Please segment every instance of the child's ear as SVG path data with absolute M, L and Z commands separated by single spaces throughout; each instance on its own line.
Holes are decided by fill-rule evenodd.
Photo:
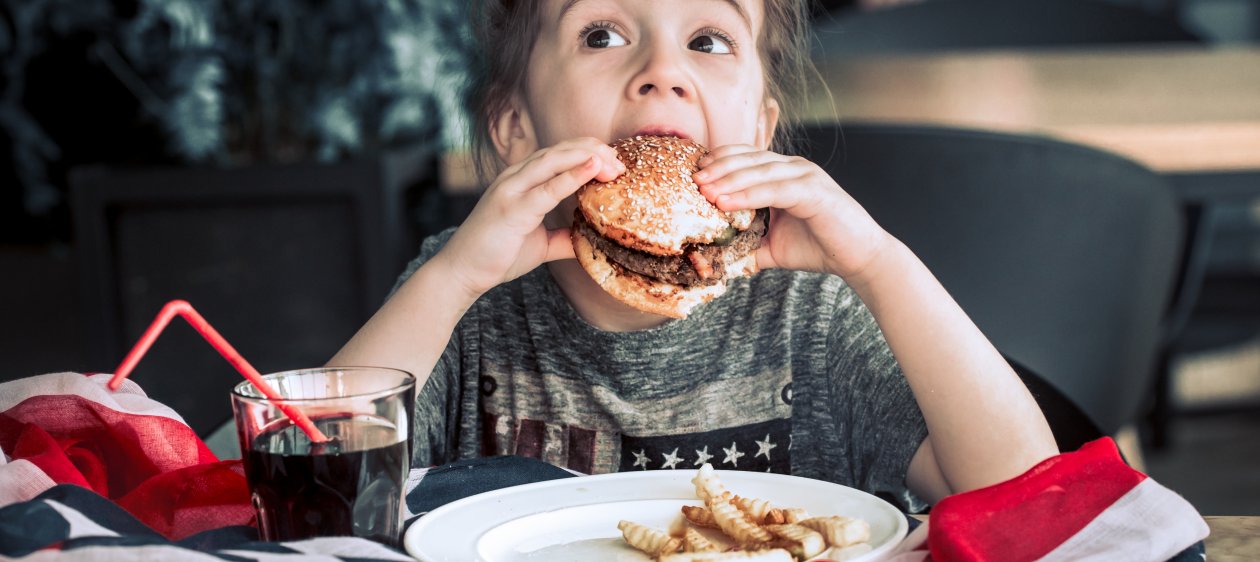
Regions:
M 502 161 L 509 166 L 521 161 L 526 157 L 537 150 L 537 140 L 528 113 L 524 110 L 519 100 L 514 98 L 508 105 L 494 120 L 491 124 L 491 138 Z
M 768 150 L 773 140 L 780 112 L 780 107 L 776 99 L 767 97 L 758 118 L 756 141 L 756 145 L 763 150 Z

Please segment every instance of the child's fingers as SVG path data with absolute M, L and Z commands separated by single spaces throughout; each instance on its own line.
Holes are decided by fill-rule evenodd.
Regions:
M 590 156 L 595 156 L 600 160 L 602 167 L 599 176 L 602 181 L 609 181 L 624 171 L 624 165 L 618 160 L 616 150 L 592 137 L 584 137 L 561 142 L 551 147 L 538 150 L 504 171 L 500 176 L 503 189 L 519 192 L 524 192 L 565 171 L 573 168 L 583 162 Z
M 573 247 L 570 231 L 568 228 L 562 228 L 553 230 L 547 232 L 547 247 L 543 263 L 559 260 L 568 259 L 574 259 L 576 256 Z
M 559 152 L 576 150 L 583 151 L 598 155 L 607 162 L 617 162 L 617 152 L 611 146 L 592 137 L 581 137 L 560 142 L 550 147 L 540 149 L 529 155 L 517 165 L 518 168 L 540 159 Z
M 766 239 L 756 251 L 755 258 L 758 268 L 762 270 L 781 267 L 774 255 L 771 244 Z
M 760 183 L 719 195 L 714 200 L 714 204 L 723 211 L 730 211 L 768 207 L 782 209 L 799 218 L 806 219 L 820 211 L 818 192 L 808 186 L 809 176 L 799 175 Z
M 725 145 L 713 149 L 698 161 L 698 165 L 702 168 L 719 159 L 729 156 L 758 152 L 763 152 L 763 150 L 750 145 L 737 144 L 733 145 Z
M 589 155 L 586 160 L 571 168 L 555 174 L 521 194 L 519 201 L 522 211 L 540 217 L 551 211 L 562 201 L 586 183 L 604 172 L 598 157 Z
M 512 193 L 525 193 L 560 175 L 578 168 L 589 169 L 592 177 L 602 171 L 603 159 L 594 151 L 584 148 L 557 148 L 522 162 L 517 170 L 510 170 L 503 172 L 500 190 Z
M 767 151 L 757 150 L 753 148 L 740 145 L 735 145 L 721 148 L 701 159 L 698 163 L 701 169 L 692 177 L 698 184 L 703 184 L 718 180 L 735 171 L 768 162 L 785 163 L 791 163 L 795 160 L 805 160 L 795 157 L 790 157 Z
M 719 197 L 737 192 L 756 185 L 793 178 L 798 178 L 810 175 L 814 168 L 812 164 L 804 160 L 783 162 L 779 161 L 764 162 L 746 167 L 738 168 L 715 180 L 700 184 L 700 192 L 711 201 L 716 203 Z

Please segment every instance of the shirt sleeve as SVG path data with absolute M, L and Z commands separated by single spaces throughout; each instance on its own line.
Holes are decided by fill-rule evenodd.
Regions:
M 852 473 L 849 478 L 860 488 L 876 494 L 910 512 L 920 511 L 927 505 L 909 491 L 906 485 L 906 477 L 911 459 L 927 436 L 927 428 L 920 409 L 905 378 L 873 316 L 851 288 L 846 286 L 837 294 L 838 302 L 830 331 L 828 360 L 831 373 L 834 416 L 845 421 L 839 424 L 845 434 L 840 436 L 846 447 Z
M 460 354 L 463 326 L 470 319 L 465 317 L 453 332 L 447 345 L 422 388 L 418 390 L 413 415 L 411 447 L 412 447 L 412 467 L 425 467 L 452 461 L 457 455 L 457 444 L 453 425 L 447 421 L 456 419 L 459 406 L 459 374 L 461 361 Z M 443 247 L 455 230 L 449 229 L 424 240 L 419 255 L 407 264 L 390 293 L 390 297 L 422 266 Z

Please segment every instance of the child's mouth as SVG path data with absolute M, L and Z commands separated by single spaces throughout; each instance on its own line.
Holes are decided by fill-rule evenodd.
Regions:
M 636 131 L 632 136 L 670 136 L 685 139 L 691 139 L 689 135 L 679 130 L 661 126 L 648 126 Z

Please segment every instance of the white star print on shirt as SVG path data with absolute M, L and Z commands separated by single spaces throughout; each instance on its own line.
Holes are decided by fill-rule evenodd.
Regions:
M 754 440 L 758 447 L 758 451 L 753 457 L 756 458 L 764 455 L 769 462 L 770 458 L 770 451 L 778 445 L 772 442 L 768 433 L 764 441 Z
M 677 455 L 678 450 L 677 446 L 672 452 L 666 455 L 663 455 L 663 461 L 662 468 L 675 469 L 677 464 L 685 459 Z
M 707 451 L 708 447 L 706 445 L 703 450 L 694 450 L 697 454 L 697 460 L 693 464 L 696 466 L 701 466 L 708 461 L 714 457 L 714 455 L 708 454 Z
M 633 465 L 635 467 L 643 466 L 643 470 L 647 470 L 649 462 L 650 462 L 648 457 L 643 449 L 636 452 L 632 452 L 636 460 Z
M 737 467 L 739 458 L 746 455 L 746 454 L 737 450 L 737 444 L 733 441 L 730 448 L 722 448 L 726 456 L 723 461 L 723 464 L 730 464 Z

